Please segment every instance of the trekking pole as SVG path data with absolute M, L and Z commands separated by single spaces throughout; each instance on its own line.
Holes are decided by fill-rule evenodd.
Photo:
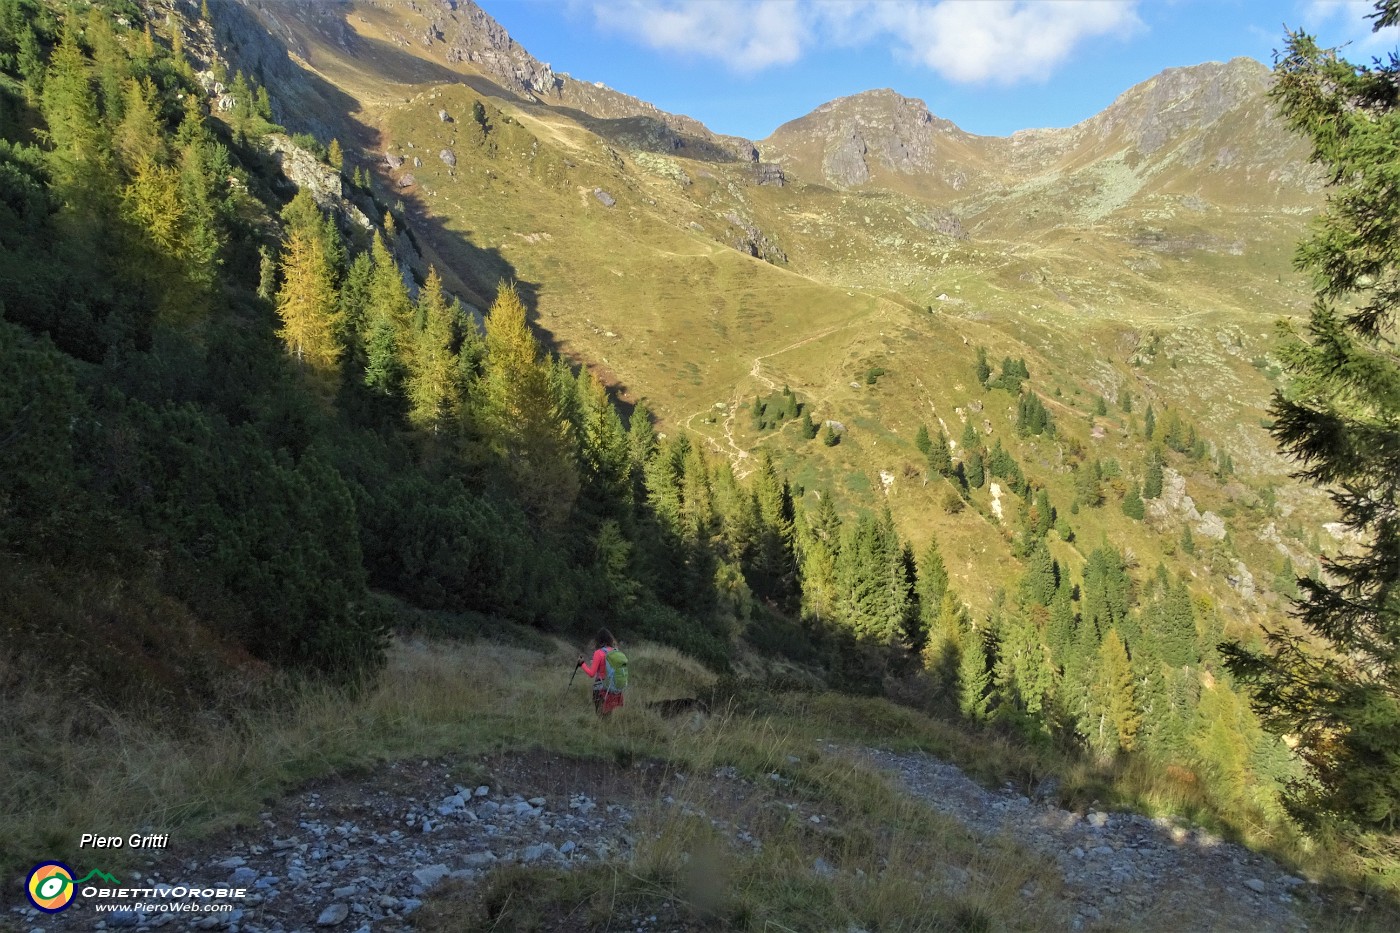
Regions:
M 582 663 L 581 659 L 575 662 L 569 683 L 570 688 Z

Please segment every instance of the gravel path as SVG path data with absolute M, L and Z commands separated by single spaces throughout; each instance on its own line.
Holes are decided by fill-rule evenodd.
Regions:
M 444 761 L 399 762 L 356 776 L 328 779 L 285 797 L 261 814 L 257 823 L 172 851 L 143 869 L 122 872 L 123 886 L 155 889 L 136 909 L 100 914 L 84 899 L 62 913 L 44 917 L 25 905 L 12 908 L 13 929 L 36 933 L 77 930 L 215 929 L 247 933 L 407 931 L 427 892 L 448 880 L 477 881 L 496 866 L 514 864 L 570 866 L 631 857 L 636 806 L 689 806 L 673 797 L 687 778 L 644 763 L 629 769 L 543 754 L 504 756 L 486 769 Z M 1127 813 L 1090 812 L 1082 815 L 1021 795 L 1009 786 L 989 791 L 952 765 L 930 755 L 826 744 L 824 753 L 864 763 L 896 778 L 909 794 L 965 826 L 976 838 L 1006 838 L 1022 851 L 1039 856 L 1063 884 L 1046 891 L 1033 881 L 1020 893 L 1055 916 L 1053 928 L 1074 930 L 1273 931 L 1292 933 L 1309 930 L 1305 901 L 1319 896 L 1311 884 L 1288 874 L 1271 860 L 1197 829 Z M 738 850 L 762 848 L 759 811 L 741 814 L 753 801 L 818 823 L 810 802 L 785 800 L 783 777 L 770 774 L 761 794 L 731 766 L 706 777 L 710 799 L 731 817 L 695 811 L 726 832 Z M 242 886 L 250 892 L 227 913 L 172 912 L 172 886 Z M 680 929 L 678 916 L 644 917 L 628 929 L 658 931 Z M 954 870 L 953 888 L 975 883 L 972 875 Z M 818 857 L 812 871 L 823 875 L 835 872 Z M 715 794 L 732 796 L 728 807 Z
M 155 889 L 156 895 L 140 899 L 141 909 L 99 914 L 81 900 L 64 912 L 45 917 L 24 906 L 13 910 L 25 931 L 203 929 L 272 933 L 319 929 L 360 932 L 407 930 L 427 891 L 445 880 L 474 880 L 502 864 L 550 864 L 565 867 L 600 859 L 627 858 L 633 842 L 628 830 L 634 815 L 628 807 L 584 792 L 526 796 L 540 788 L 523 780 L 504 787 L 457 781 L 442 762 L 395 763 L 364 777 L 324 782 L 287 797 L 261 815 L 259 824 L 210 839 L 182 857 L 163 859 L 148 871 L 121 872 L 123 886 Z M 226 913 L 175 912 L 161 906 L 183 901 L 168 894 L 180 885 L 245 887 L 250 893 Z M 199 899 L 206 903 L 230 901 L 218 897 Z
M 1190 931 L 1301 931 L 1310 929 L 1299 903 L 1315 891 L 1312 885 L 1287 873 L 1270 859 L 1198 829 L 1187 828 L 1163 818 L 1154 819 L 1130 813 L 1089 812 L 1083 815 L 1023 796 L 1009 786 L 992 792 L 971 780 L 960 769 L 929 754 L 827 747 L 828 752 L 853 756 L 897 777 L 907 791 L 939 812 L 952 816 L 977 835 L 1009 835 L 1017 844 L 1052 859 L 1064 879 L 1064 895 L 1074 902 L 1073 929 L 1144 927 Z

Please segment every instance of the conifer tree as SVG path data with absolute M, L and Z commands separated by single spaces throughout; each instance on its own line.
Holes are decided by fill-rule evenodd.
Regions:
M 1026 559 L 1026 571 L 1021 580 L 1021 591 L 1026 602 L 1030 604 L 1046 607 L 1050 606 L 1057 591 L 1058 577 L 1056 565 L 1046 545 L 1042 540 Z
M 802 414 L 801 431 L 801 436 L 806 440 L 814 439 L 818 435 L 818 430 L 812 419 L 809 411 L 804 410 Z
M 965 425 L 961 438 L 961 445 L 963 449 L 963 456 L 965 457 L 974 449 L 981 445 L 981 440 L 976 428 L 970 420 Z
M 1105 636 L 1099 650 L 1096 680 L 1090 693 L 1086 737 L 1091 747 L 1102 757 L 1110 757 L 1119 750 L 1130 751 L 1135 747 L 1137 733 L 1143 720 L 1137 708 L 1133 672 L 1127 652 L 1116 629 L 1110 628 Z
M 924 630 L 927 633 L 935 630 L 938 616 L 942 609 L 944 597 L 949 588 L 949 576 L 936 537 L 930 536 L 929 542 L 921 554 L 917 563 L 917 593 Z
M 1400 242 L 1393 176 L 1400 111 L 1394 90 L 1400 63 L 1395 57 L 1366 66 L 1354 66 L 1303 33 L 1292 33 L 1275 69 L 1273 96 L 1287 124 L 1313 144 L 1313 156 L 1332 183 L 1328 204 L 1297 253 L 1296 264 L 1313 275 L 1317 292 L 1305 334 L 1292 336 L 1283 354 L 1294 385 L 1274 397 L 1274 435 L 1282 450 L 1298 460 L 1300 477 L 1327 488 L 1344 524 L 1365 544 L 1354 553 L 1325 560 L 1325 578 L 1303 581 L 1297 617 L 1311 637 L 1304 639 L 1282 629 L 1270 630 L 1264 655 L 1234 645 L 1226 654 L 1230 669 L 1254 689 L 1254 705 L 1269 730 L 1292 736 L 1313 782 L 1295 789 L 1292 804 L 1295 814 L 1336 816 L 1385 833 L 1400 827 L 1400 482 L 1400 365 L 1394 346 L 1400 297 L 1394 284 L 1400 272 Z M 1371 17 L 1376 29 L 1400 24 L 1400 0 L 1379 0 Z
M 991 375 L 991 369 L 988 362 L 986 348 L 979 345 L 976 350 L 976 356 L 975 373 L 978 383 L 985 387 Z
M 1076 495 L 1076 501 L 1088 507 L 1095 508 L 1103 504 L 1104 496 L 1101 481 L 1101 463 L 1097 460 L 1080 463 L 1074 475 Z
M 329 165 L 339 171 L 343 170 L 344 166 L 344 156 L 342 148 L 337 138 L 332 138 L 328 148 L 327 160 Z
M 1144 416 L 1143 429 L 1144 438 L 1150 441 L 1154 440 L 1156 427 L 1156 417 L 1152 403 L 1149 402 L 1148 407 Z
M 365 331 L 362 335 L 367 357 L 365 383 L 384 395 L 398 393 L 414 348 L 411 327 L 413 312 L 398 266 L 382 237 L 377 232 L 371 244 L 372 275 L 369 284 L 368 307 L 364 321 Z
M 952 461 L 949 449 L 949 443 L 946 434 L 940 429 L 936 437 L 931 442 L 927 455 L 927 459 L 931 472 L 940 476 L 950 476 L 952 472 Z
M 580 487 L 571 426 L 560 411 L 560 402 L 554 390 L 549 366 L 540 361 L 538 345 L 527 324 L 525 308 L 513 284 L 503 284 L 486 320 L 486 367 L 474 392 L 481 427 L 489 448 L 500 455 L 522 502 L 547 528 L 560 528 L 571 511 Z M 701 503 L 696 502 L 691 510 L 698 513 Z
M 958 706 L 963 716 L 976 723 L 988 719 L 990 709 L 991 671 L 986 643 L 982 633 L 969 628 L 962 631 L 959 648 L 958 683 Z
M 420 291 L 418 301 L 418 318 L 421 323 L 417 330 L 415 351 L 412 355 L 406 383 L 406 395 L 409 402 L 409 418 L 414 425 L 435 434 L 448 424 L 458 403 L 457 392 L 456 361 L 452 349 L 455 338 L 455 320 L 442 289 L 442 284 L 435 267 L 430 266 L 427 281 Z
M 629 437 L 603 383 L 588 369 L 584 368 L 579 371 L 575 384 L 580 416 L 576 429 L 579 435 L 581 465 L 585 490 L 589 493 L 589 505 L 595 514 L 607 514 L 618 520 L 632 520 L 633 488 L 631 481 L 631 446 Z
M 629 424 L 629 445 L 632 461 L 637 468 L 643 467 L 652 457 L 656 451 L 657 440 L 650 410 L 644 401 L 639 401 L 634 407 Z
M 927 458 L 931 452 L 932 446 L 932 442 L 926 425 L 921 423 L 916 431 L 915 440 L 916 448 Z
M 830 494 L 819 494 L 816 508 L 806 511 L 801 549 L 802 609 L 805 616 L 822 622 L 836 618 L 838 585 L 837 568 L 842 528 Z
M 1138 482 L 1133 482 L 1128 489 L 1121 504 L 1121 509 L 1124 515 L 1135 520 L 1141 521 L 1145 516 L 1145 507 Z
M 75 25 L 70 17 L 63 29 L 60 42 L 54 50 L 44 83 L 42 107 L 52 147 L 51 160 L 54 167 L 54 184 L 67 203 L 90 220 L 101 216 L 103 198 L 114 190 L 105 125 L 100 118 L 97 99 L 88 74 L 88 66 Z
M 277 294 L 277 311 L 282 324 L 277 333 L 295 360 L 325 380 L 333 376 L 341 351 L 336 334 L 340 311 L 323 246 L 315 235 L 301 230 L 292 230 L 282 265 L 282 285 Z
M 973 448 L 964 461 L 964 474 L 970 488 L 981 488 L 985 482 L 985 473 L 982 455 L 979 449 Z
M 1149 452 L 1146 464 L 1142 495 L 1143 499 L 1154 499 L 1161 496 L 1164 482 L 1162 454 L 1160 449 L 1154 445 Z
M 159 164 L 165 160 L 165 144 L 156 110 L 156 91 L 147 78 L 127 80 L 125 87 L 124 116 L 114 136 L 114 145 L 129 171 L 145 160 Z

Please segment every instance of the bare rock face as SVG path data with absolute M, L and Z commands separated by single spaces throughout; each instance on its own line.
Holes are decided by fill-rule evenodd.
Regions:
M 311 152 L 297 145 L 287 136 L 280 134 L 271 134 L 264 139 L 265 148 L 277 158 L 284 176 L 300 189 L 308 192 L 320 209 L 337 213 L 350 223 L 367 230 L 372 228 L 372 223 L 359 207 L 346 198 L 342 178 L 337 170 L 320 162 Z
M 1246 600 L 1253 600 L 1255 593 L 1255 581 L 1247 566 L 1241 560 L 1235 560 L 1235 573 L 1227 575 L 1227 582 Z
M 868 150 L 863 138 L 858 130 L 852 129 L 850 135 L 827 152 L 823 162 L 823 170 L 829 180 L 844 187 L 850 187 L 862 184 L 869 180 L 870 172 L 865 157 Z
M 501 25 L 471 0 L 446 0 L 430 11 L 431 19 L 422 37 L 428 46 L 440 41 L 446 44 L 445 58 L 449 63 L 468 62 L 502 82 L 507 89 L 548 97 L 557 95 L 564 83 L 548 63 L 538 61 L 514 40 Z
M 1223 540 L 1226 535 L 1226 529 L 1223 519 L 1214 512 L 1208 511 L 1201 515 L 1200 520 L 1196 526 L 1196 531 L 1201 535 L 1216 540 Z
M 732 211 L 723 216 L 739 232 L 730 240 L 729 245 L 739 251 L 773 264 L 786 264 L 789 258 L 777 243 L 752 224 Z
M 759 162 L 755 164 L 754 176 L 756 184 L 761 186 L 768 185 L 780 187 L 785 185 L 785 176 L 780 166 L 774 163 Z

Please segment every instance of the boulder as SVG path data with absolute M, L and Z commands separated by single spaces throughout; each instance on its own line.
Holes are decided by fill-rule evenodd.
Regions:
M 1215 513 L 1208 511 L 1201 515 L 1195 529 L 1198 534 L 1216 540 L 1223 540 L 1226 535 L 1226 528 L 1223 519 Z
M 457 157 L 452 149 L 447 148 L 440 151 L 439 156 L 442 162 L 451 167 L 457 166 Z
M 596 199 L 606 207 L 613 207 L 616 203 L 615 198 L 606 191 L 600 188 L 595 188 L 593 192 Z
M 328 906 L 321 912 L 316 921 L 317 925 L 325 927 L 337 925 L 345 920 L 349 913 L 349 905 L 342 903 L 336 903 Z

